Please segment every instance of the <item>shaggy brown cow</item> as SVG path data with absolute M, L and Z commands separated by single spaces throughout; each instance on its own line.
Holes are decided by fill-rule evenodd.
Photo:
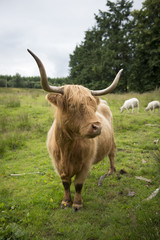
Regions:
M 49 93 L 46 97 L 48 101 L 56 107 L 56 114 L 55 119 L 48 134 L 47 145 L 50 156 L 53 162 L 53 164 L 63 183 L 64 189 L 64 196 L 61 205 L 62 208 L 69 207 L 72 203 L 71 195 L 70 191 L 71 179 L 75 175 L 74 186 L 75 184 L 75 194 L 73 204 L 72 206 L 74 210 L 79 210 L 82 206 L 82 200 L 81 193 L 82 187 L 90 171 L 92 165 L 102 160 L 107 155 L 109 156 L 110 166 L 109 175 L 116 171 L 114 161 L 116 146 L 114 140 L 114 136 L 112 120 L 112 113 L 107 105 L 96 96 L 98 96 L 106 94 L 112 91 L 117 85 L 122 70 L 120 70 L 110 87 L 103 90 L 94 91 L 78 85 L 67 85 L 60 87 L 50 86 L 48 83 L 44 67 L 39 58 L 29 50 L 28 51 L 33 56 L 39 67 L 41 78 L 41 84 L 44 90 L 55 93 Z

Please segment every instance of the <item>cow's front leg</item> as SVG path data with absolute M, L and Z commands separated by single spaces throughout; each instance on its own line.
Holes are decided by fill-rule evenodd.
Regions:
M 71 181 L 61 181 L 63 182 L 64 190 L 64 196 L 61 204 L 61 208 L 65 208 L 71 206 L 72 202 L 70 190 Z
M 82 200 L 81 192 L 82 190 L 83 184 L 75 183 L 75 189 L 76 193 L 75 191 L 74 201 L 72 207 L 75 211 L 76 211 L 82 208 L 83 207 Z
M 88 176 L 89 172 L 90 172 L 91 164 L 89 161 L 88 164 L 86 164 L 76 176 L 74 181 L 75 191 L 76 191 L 75 194 L 73 203 L 72 208 L 76 211 L 82 208 L 83 206 L 81 193 L 83 186 L 83 185 L 85 181 Z

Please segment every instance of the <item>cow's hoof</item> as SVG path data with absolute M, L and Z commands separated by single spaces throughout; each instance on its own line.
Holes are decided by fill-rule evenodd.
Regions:
M 61 209 L 64 209 L 70 207 L 72 204 L 71 200 L 70 202 L 64 201 L 62 201 L 61 205 Z
M 79 211 L 83 206 L 83 204 L 82 203 L 78 204 L 77 203 L 73 203 L 72 207 L 74 211 Z
M 110 168 L 108 172 L 108 175 L 111 175 L 115 173 L 116 172 L 116 168 Z

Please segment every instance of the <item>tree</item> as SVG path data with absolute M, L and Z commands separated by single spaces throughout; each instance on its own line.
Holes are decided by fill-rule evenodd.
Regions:
M 106 6 L 110 9 L 106 12 L 100 11 L 100 15 L 96 17 L 98 28 L 103 34 L 102 35 L 102 76 L 104 83 L 106 79 L 111 82 L 113 78 L 120 68 L 125 68 L 120 82 L 117 89 L 121 91 L 127 91 L 128 83 L 128 77 L 130 72 L 131 56 L 132 58 L 131 51 L 132 46 L 131 43 L 130 36 L 132 28 L 131 15 L 131 9 L 133 1 L 120 0 L 115 3 L 108 0 Z
M 17 72 L 15 76 L 13 76 L 12 81 L 12 86 L 14 87 L 18 87 L 16 88 L 20 87 L 24 87 L 24 83 L 23 79 L 22 79 L 20 74 L 18 73 Z
M 6 87 L 7 86 L 7 82 L 6 79 L 0 78 L 0 87 Z
M 73 55 L 70 55 L 70 61 L 69 65 L 71 69 L 70 72 L 70 77 L 75 79 L 75 83 L 82 84 L 90 88 L 104 88 L 111 83 L 116 73 L 122 68 L 126 68 L 120 82 L 118 89 L 122 91 L 127 91 L 127 76 L 130 69 L 126 66 L 129 64 L 131 56 L 130 43 L 130 38 L 131 18 L 130 20 L 131 14 L 132 1 L 123 0 L 119 0 L 115 3 L 108 0 L 106 6 L 110 9 L 106 12 L 99 11 L 99 15 L 95 15 L 96 25 L 90 30 L 86 31 L 84 41 L 78 47 L 77 45 Z
M 132 84 L 130 84 L 130 89 L 141 92 L 152 90 L 156 88 L 156 87 L 160 87 L 160 32 L 159 28 L 160 24 L 160 4 L 159 0 L 146 0 L 143 4 L 143 6 L 141 10 L 133 12 L 134 20 L 134 32 L 133 36 L 134 46 L 134 61 L 132 67 Z

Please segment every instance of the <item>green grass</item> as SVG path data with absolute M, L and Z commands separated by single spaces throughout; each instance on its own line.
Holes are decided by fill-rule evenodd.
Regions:
M 56 174 L 53 169 L 46 147 L 46 139 L 47 133 L 52 123 L 54 111 L 46 101 L 44 92 L 40 90 L 18 89 L 10 89 L 0 88 L 0 132 L 1 136 L 0 147 L 0 240 L 28 239 L 41 240 L 68 240 L 133 240 L 138 239 L 147 240 L 160 239 L 160 193 L 150 201 L 145 200 L 154 190 L 160 186 L 160 142 L 154 145 L 154 140 L 160 139 L 160 111 L 153 113 L 143 111 L 150 100 L 160 100 L 160 91 L 156 91 L 143 94 L 132 93 L 124 94 L 110 94 L 103 97 L 108 103 L 113 113 L 114 121 L 115 138 L 117 147 L 116 166 L 117 170 L 116 174 L 105 179 L 102 186 L 98 188 L 98 181 L 101 175 L 105 173 L 109 167 L 109 163 L 107 158 L 98 164 L 93 166 L 90 175 L 86 181 L 82 192 L 84 203 L 83 209 L 78 212 L 74 212 L 71 208 L 62 210 L 60 206 L 63 195 L 63 189 L 60 178 Z M 125 100 L 136 96 L 140 102 L 140 113 L 131 114 L 126 112 L 120 113 L 120 108 Z M 150 179 L 151 183 L 136 179 L 135 176 L 141 176 Z M 25 175 L 11 176 L 11 174 L 20 174 L 25 173 Z M 72 195 L 74 195 L 74 188 L 72 185 L 71 190 Z M 134 196 L 128 196 L 129 192 L 134 192 Z M 122 168 L 126 173 L 124 174 L 119 173 Z

